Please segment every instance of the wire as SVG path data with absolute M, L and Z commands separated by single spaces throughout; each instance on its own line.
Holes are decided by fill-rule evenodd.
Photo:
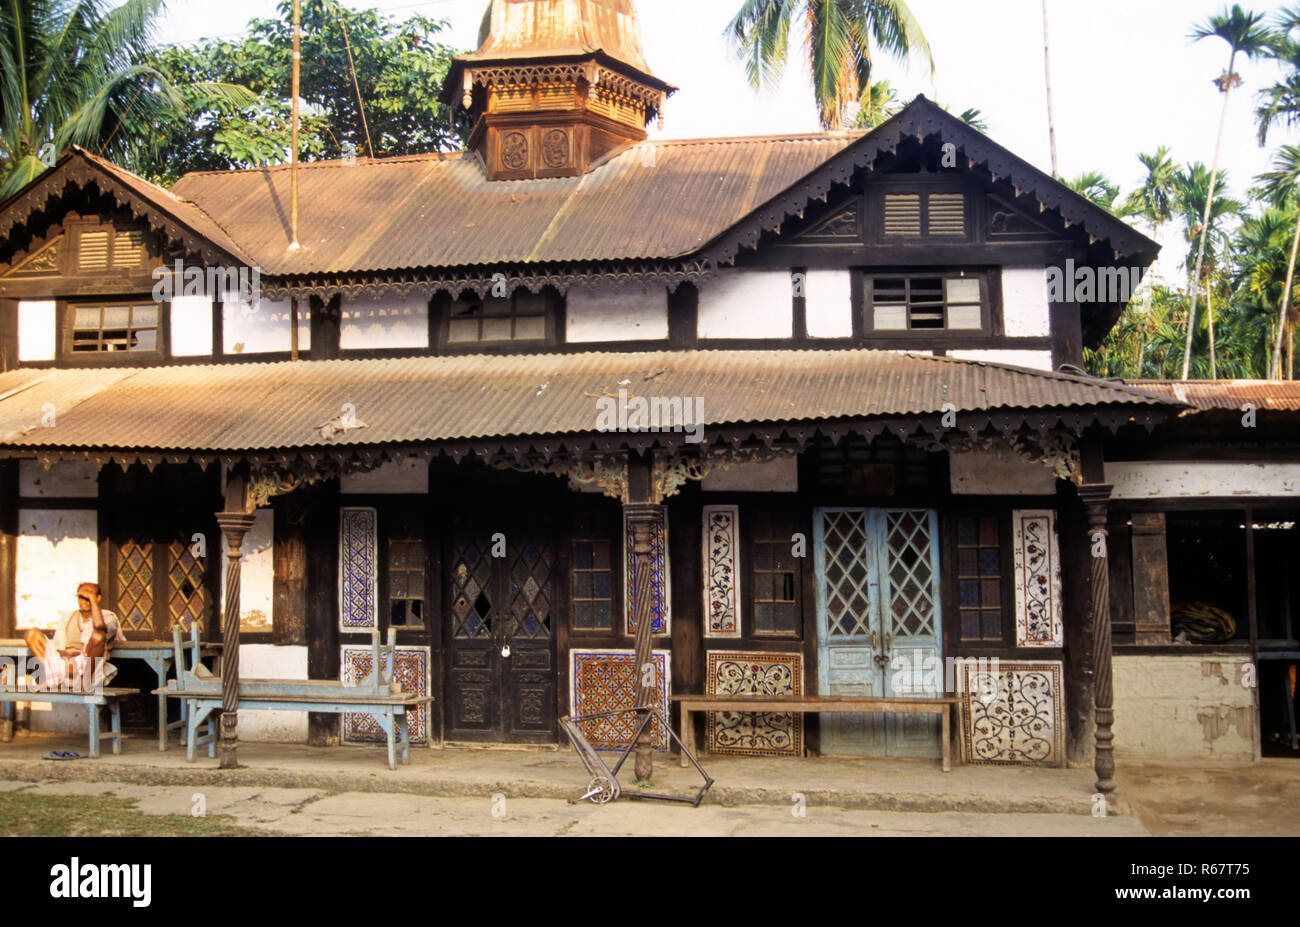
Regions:
M 349 62 L 349 66 L 353 80 L 359 111 L 366 139 L 368 156 L 374 158 L 374 153 L 364 109 L 364 105 L 360 93 L 358 80 L 345 22 L 341 5 L 335 4 L 339 21 L 343 34 Z

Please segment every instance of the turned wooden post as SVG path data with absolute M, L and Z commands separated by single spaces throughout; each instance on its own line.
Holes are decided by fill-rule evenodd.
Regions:
M 1095 743 L 1094 767 L 1097 776 L 1096 791 L 1109 795 L 1116 789 L 1112 726 L 1114 719 L 1113 701 L 1112 630 L 1109 597 L 1109 567 L 1107 553 L 1108 534 L 1107 530 L 1108 508 L 1113 486 L 1106 484 L 1084 484 L 1079 489 L 1079 495 L 1085 506 L 1088 524 L 1088 541 L 1091 567 L 1091 601 L 1090 614 L 1093 636 Z
M 634 574 L 634 592 L 633 613 L 635 621 L 635 671 L 637 675 L 637 694 L 636 707 L 647 708 L 656 705 L 655 674 L 647 671 L 645 667 L 653 665 L 653 613 L 654 591 L 652 587 L 652 533 L 657 525 L 658 507 L 652 504 L 633 504 L 626 507 L 632 538 L 632 550 Z M 653 741 L 651 724 L 646 727 L 636 742 L 634 771 L 638 782 L 650 779 L 653 773 Z
M 222 709 L 219 740 L 219 766 L 223 769 L 237 769 L 237 743 L 239 667 L 239 649 L 242 543 L 254 520 L 254 515 L 248 511 L 248 487 L 246 471 L 242 468 L 232 468 L 227 478 L 225 501 L 226 510 L 216 515 L 217 522 L 223 532 L 227 546 L 225 586 L 225 606 L 222 620 L 223 648 L 221 660 L 222 674 Z

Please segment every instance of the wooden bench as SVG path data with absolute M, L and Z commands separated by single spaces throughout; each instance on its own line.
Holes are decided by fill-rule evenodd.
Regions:
M 128 659 L 144 661 L 154 671 L 159 686 L 165 686 L 175 657 L 173 643 L 161 641 L 135 641 L 120 639 L 110 648 L 107 659 L 115 662 Z M 166 751 L 168 730 L 185 727 L 185 718 L 168 723 L 165 698 L 161 694 L 158 698 L 158 751 Z M 23 660 L 30 657 L 30 651 L 25 641 L 20 639 L 0 639 L 0 657 L 9 657 L 15 660 Z M 202 643 L 195 633 L 190 641 L 183 645 L 185 650 L 200 654 L 205 657 L 220 655 L 222 645 L 213 643 Z
M 954 718 L 961 700 L 955 697 L 911 698 L 808 696 L 785 697 L 725 695 L 674 695 L 671 700 L 681 705 L 682 741 L 688 745 L 694 745 L 694 728 L 693 713 L 703 711 L 806 713 L 868 713 L 875 712 L 937 715 L 941 717 L 943 771 L 951 770 L 951 742 L 953 733 L 959 729 Z M 684 755 L 681 760 L 682 767 L 688 764 Z
M 389 769 L 396 769 L 396 748 L 400 743 L 402 763 L 410 763 L 408 713 L 431 703 L 432 697 L 392 691 L 392 672 L 396 647 L 395 634 L 390 631 L 387 645 L 381 646 L 376 630 L 372 637 L 373 654 L 370 672 L 360 684 L 353 686 L 330 680 L 289 680 L 241 679 L 238 688 L 238 709 L 243 710 L 269 710 L 364 714 L 373 718 L 386 733 Z M 182 699 L 187 707 L 187 761 L 194 761 L 197 747 L 207 744 L 209 758 L 214 757 L 217 740 L 217 717 L 223 706 L 221 678 L 213 674 L 196 659 L 187 669 L 181 662 L 179 629 L 174 629 L 178 678 L 157 692 L 170 698 Z M 199 727 L 207 720 L 207 733 L 199 735 Z
M 106 738 L 112 739 L 112 753 L 121 754 L 121 699 L 139 694 L 139 689 L 105 687 L 87 692 L 33 689 L 14 685 L 0 686 L 0 703 L 4 703 L 6 718 L 13 710 L 14 704 L 18 702 L 70 703 L 86 705 L 89 715 L 89 753 L 92 758 L 100 757 L 100 741 Z M 101 733 L 99 709 L 106 706 L 110 709 L 110 731 Z

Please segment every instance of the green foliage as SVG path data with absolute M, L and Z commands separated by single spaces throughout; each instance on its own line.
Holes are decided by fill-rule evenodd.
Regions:
M 459 148 L 462 136 L 437 98 L 455 50 L 435 40 L 448 24 L 416 15 L 401 21 L 372 10 L 347 10 L 332 0 L 304 0 L 302 5 L 299 157 L 306 160 L 339 158 L 351 154 L 381 157 Z M 208 41 L 189 46 L 160 49 L 150 56 L 149 63 L 175 84 L 197 88 L 184 94 L 191 118 L 161 125 L 134 168 L 154 179 L 169 183 L 187 171 L 243 168 L 287 161 L 290 149 L 292 32 L 290 3 L 281 0 L 278 19 L 253 19 L 246 37 L 235 41 Z M 204 86 L 233 83 L 245 86 L 257 96 L 243 106 L 203 94 Z M 358 89 L 364 105 L 364 118 L 357 101 Z
M 823 128 L 841 129 L 845 107 L 861 98 L 871 88 L 872 48 L 879 49 L 905 64 L 914 54 L 925 59 L 933 72 L 933 58 L 923 30 L 904 0 L 745 0 L 726 30 L 734 43 L 753 87 L 771 86 L 780 79 L 788 60 L 791 31 L 799 30 L 810 66 L 815 98 Z
M 129 160 L 143 134 L 156 122 L 180 119 L 184 111 L 183 97 L 163 75 L 142 60 L 151 44 L 155 20 L 163 6 L 163 0 L 126 0 L 119 5 L 107 0 L 27 0 L 0 4 L 0 198 L 11 195 L 47 169 L 70 144 L 78 144 L 120 162 Z M 240 99 L 239 89 L 213 85 L 204 91 L 212 96 L 232 101 Z

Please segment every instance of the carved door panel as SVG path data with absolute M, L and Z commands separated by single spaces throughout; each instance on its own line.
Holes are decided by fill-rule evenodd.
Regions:
M 555 664 L 554 545 L 547 533 L 524 525 L 488 534 L 463 528 L 454 534 L 448 568 L 447 719 L 447 740 L 553 744 L 556 738 L 556 669 Z

